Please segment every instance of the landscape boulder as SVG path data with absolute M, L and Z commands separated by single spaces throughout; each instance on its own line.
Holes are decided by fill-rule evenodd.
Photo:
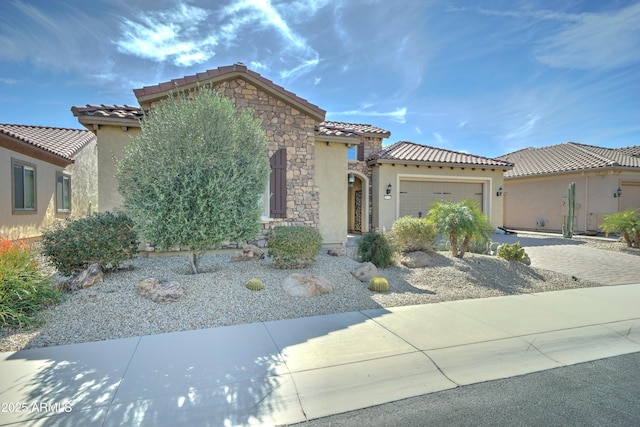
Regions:
M 422 268 L 432 266 L 434 265 L 434 261 L 431 255 L 422 251 L 415 251 L 404 254 L 401 260 L 401 264 L 409 268 Z
M 58 277 L 57 282 L 57 286 L 62 290 L 71 292 L 90 287 L 95 285 L 103 280 L 103 273 L 102 268 L 99 264 L 95 263 L 90 265 L 84 270 L 70 277 Z
M 366 263 L 361 263 L 358 267 L 354 269 L 351 273 L 355 278 L 362 282 L 368 283 L 371 279 L 379 275 L 377 267 L 373 263 L 369 262 L 364 262 Z
M 139 294 L 157 303 L 163 304 L 176 301 L 185 295 L 182 287 L 179 283 L 172 281 L 160 281 L 156 278 L 151 277 L 141 280 L 136 283 L 136 287 Z
M 239 261 L 256 260 L 263 259 L 265 254 L 264 250 L 255 245 L 247 244 L 242 246 L 242 252 L 238 252 L 232 257 L 232 261 Z
M 307 276 L 295 273 L 285 279 L 282 285 L 286 293 L 292 296 L 300 296 L 307 297 L 330 293 L 334 292 L 335 288 L 333 284 L 329 280 L 324 277 L 318 276 Z

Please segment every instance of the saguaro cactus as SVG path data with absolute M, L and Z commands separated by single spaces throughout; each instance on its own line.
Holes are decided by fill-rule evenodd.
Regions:
M 563 238 L 572 238 L 573 234 L 574 215 L 575 207 L 575 182 L 572 182 L 568 187 L 568 210 L 564 226 L 563 227 Z

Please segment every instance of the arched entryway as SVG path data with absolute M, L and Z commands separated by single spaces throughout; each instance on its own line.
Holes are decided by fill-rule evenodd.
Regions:
M 348 215 L 348 233 L 355 234 L 363 234 L 369 230 L 368 224 L 369 212 L 369 183 L 367 177 L 358 172 L 349 170 L 348 173 L 348 207 L 347 211 Z

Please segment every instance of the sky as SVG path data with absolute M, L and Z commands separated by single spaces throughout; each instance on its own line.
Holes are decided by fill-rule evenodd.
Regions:
M 570 141 L 611 148 L 640 145 L 640 0 L 485 0 L 288 0 L 0 0 L 0 123 L 82 128 L 69 108 L 89 104 L 138 105 L 132 90 L 238 62 L 327 111 L 326 120 L 370 124 L 392 132 L 385 144 L 406 141 L 493 158 L 524 148 L 554 145 Z

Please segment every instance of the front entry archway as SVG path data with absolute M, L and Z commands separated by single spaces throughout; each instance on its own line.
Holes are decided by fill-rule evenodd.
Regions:
M 347 211 L 348 217 L 348 232 L 354 234 L 363 234 L 369 230 L 369 183 L 367 177 L 355 171 L 348 171 L 349 182 L 348 193 L 348 207 Z

